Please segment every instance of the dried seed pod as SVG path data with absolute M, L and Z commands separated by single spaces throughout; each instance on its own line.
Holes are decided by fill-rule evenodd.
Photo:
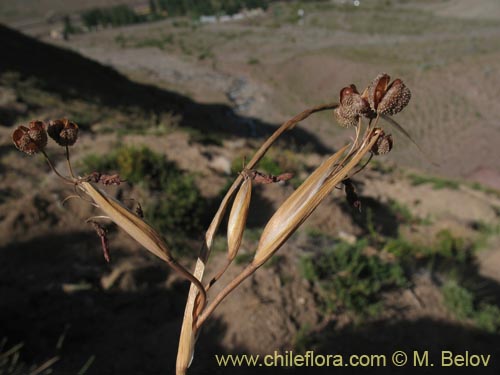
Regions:
M 397 79 L 392 82 L 387 91 L 379 103 L 377 111 L 381 114 L 392 115 L 400 112 L 409 102 L 411 98 L 411 92 L 407 86 L 399 79 Z
M 28 133 L 30 137 L 40 150 L 44 149 L 46 147 L 47 143 L 47 134 L 45 128 L 45 123 L 42 121 L 33 121 L 29 123 L 29 129 Z
M 345 87 L 341 90 L 340 95 L 340 103 L 342 108 L 345 115 L 350 116 L 359 115 L 363 115 L 371 112 L 368 102 L 360 95 L 355 85 L 351 84 L 349 87 Z
M 32 155 L 43 150 L 47 143 L 47 134 L 45 130 L 45 124 L 41 121 L 33 121 L 29 123 L 29 128 L 24 126 L 20 126 L 13 132 L 12 137 L 13 141 L 15 145 L 20 151 L 24 152 L 29 155 Z
M 339 125 L 343 127 L 350 127 L 355 126 L 358 124 L 360 116 L 363 115 L 369 117 L 373 117 L 372 112 L 368 103 L 367 100 L 360 95 L 355 85 L 352 84 L 348 87 L 344 87 L 340 92 L 340 106 L 334 110 L 334 116 Z
M 368 87 L 366 91 L 365 91 L 363 95 L 368 102 L 370 107 L 373 111 L 377 111 L 379 104 L 386 92 L 390 80 L 390 76 L 385 73 L 382 73 L 377 76 Z
M 344 112 L 344 107 L 340 106 L 333 111 L 333 113 L 334 117 L 338 124 L 341 126 L 346 128 L 356 126 L 358 125 L 360 116 L 358 115 L 350 116 Z
M 109 196 L 104 192 L 96 188 L 88 182 L 83 180 L 78 182 L 78 187 L 91 198 L 94 202 L 110 219 L 149 251 L 170 264 L 175 262 L 168 247 L 161 236 L 148 224 L 121 204 L 120 202 Z
M 390 152 L 393 146 L 393 139 L 391 135 L 392 134 L 384 134 L 380 135 L 376 142 L 371 149 L 371 152 L 375 155 L 382 155 L 386 154 Z
M 251 198 L 252 182 L 251 178 L 246 177 L 241 185 L 239 190 L 234 200 L 229 217 L 227 228 L 228 254 L 227 253 L 228 260 L 234 259 L 240 247 L 246 223 Z
M 78 137 L 78 126 L 77 124 L 66 119 L 62 119 L 58 120 L 50 121 L 48 128 L 48 134 L 55 142 L 61 146 L 72 146 L 76 141 Z

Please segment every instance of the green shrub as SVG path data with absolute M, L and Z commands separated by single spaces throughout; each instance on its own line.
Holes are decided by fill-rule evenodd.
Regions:
M 98 171 L 102 173 L 110 173 L 115 172 L 119 173 L 121 178 L 134 185 L 138 185 L 146 191 L 149 199 L 144 206 L 146 217 L 158 230 L 166 235 L 179 233 L 184 234 L 201 229 L 201 227 L 207 206 L 196 185 L 193 176 L 180 170 L 175 163 L 167 160 L 165 156 L 156 153 L 145 147 L 135 147 L 123 146 L 106 156 L 98 157 L 94 155 L 87 156 L 83 161 L 83 165 L 87 172 Z
M 475 303 L 475 297 L 473 293 L 460 285 L 454 280 L 448 280 L 442 288 L 442 292 L 445 306 L 460 320 L 468 320 L 473 322 L 479 328 L 485 331 L 492 333 L 498 332 L 500 329 L 500 308 L 495 305 L 483 302 L 479 303 Z
M 367 256 L 362 251 L 367 246 L 367 241 L 359 241 L 353 245 L 341 242 L 332 248 L 326 249 L 313 257 L 308 256 L 301 259 L 301 267 L 302 273 L 305 278 L 318 284 L 322 293 L 323 302 L 328 310 L 336 310 L 341 307 L 363 315 L 373 315 L 378 313 L 380 292 L 395 287 L 405 286 L 407 281 L 402 268 L 399 264 L 395 264 L 384 262 L 377 256 Z
M 442 292 L 445 306 L 459 319 L 463 320 L 472 317 L 474 310 L 473 299 L 474 301 L 473 295 L 466 289 L 460 286 L 457 282 L 453 280 L 449 280 L 443 285 Z
M 485 303 L 480 305 L 478 310 L 474 313 L 474 320 L 478 328 L 491 333 L 498 332 L 500 328 L 500 308 L 494 305 Z
M 446 188 L 448 189 L 455 190 L 459 189 L 460 185 L 459 182 L 453 180 L 432 176 L 425 176 L 413 174 L 409 174 L 410 183 L 414 186 L 425 184 L 431 184 L 433 188 L 437 190 Z

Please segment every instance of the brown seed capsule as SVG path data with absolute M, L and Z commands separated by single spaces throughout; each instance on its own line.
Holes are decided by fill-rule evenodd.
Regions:
M 338 124 L 343 127 L 347 128 L 350 127 L 357 126 L 359 121 L 359 115 L 350 116 L 344 112 L 344 110 L 342 106 L 338 106 L 333 112 L 334 117 Z
M 359 93 L 355 85 L 352 84 L 348 87 L 344 87 L 340 92 L 340 106 L 334 110 L 334 116 L 337 122 L 343 127 L 349 127 L 356 126 L 359 121 L 359 117 L 362 115 L 369 117 L 373 117 L 372 112 L 368 103 Z
M 390 152 L 393 146 L 393 140 L 391 134 L 386 134 L 382 133 L 379 137 L 376 142 L 371 149 L 371 152 L 375 155 L 382 155 L 386 154 Z
M 77 124 L 66 119 L 61 119 L 59 120 L 50 121 L 48 128 L 48 133 L 51 138 L 58 144 L 62 146 L 72 146 L 76 141 L 78 137 L 78 126 Z
M 377 110 L 379 114 L 393 115 L 400 112 L 409 102 L 411 98 L 411 93 L 407 86 L 399 79 L 397 79 L 392 82 L 387 91 L 380 102 Z
M 45 130 L 45 124 L 41 121 L 33 121 L 29 123 L 29 129 L 24 126 L 20 126 L 13 132 L 12 137 L 14 143 L 19 150 L 29 155 L 32 155 L 43 150 L 47 143 L 47 134 Z
M 377 76 L 368 87 L 364 94 L 366 95 L 366 99 L 369 103 L 370 107 L 373 111 L 377 111 L 380 102 L 385 94 L 390 80 L 390 76 L 385 73 L 382 73 Z
M 340 93 L 340 103 L 343 108 L 345 114 L 350 116 L 357 115 L 363 115 L 371 111 L 368 103 L 359 93 L 355 85 L 351 84 L 350 86 L 342 89 Z

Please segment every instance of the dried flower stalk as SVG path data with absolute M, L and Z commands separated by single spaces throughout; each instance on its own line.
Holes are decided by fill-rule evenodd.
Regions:
M 185 309 L 177 356 L 176 371 L 178 375 L 185 374 L 193 358 L 196 340 L 202 326 L 225 297 L 274 255 L 337 185 L 344 184 L 347 201 L 359 209 L 361 204 L 349 176 L 361 171 L 374 155 L 386 154 L 393 148 L 392 136 L 376 126 L 380 117 L 394 125 L 413 141 L 407 132 L 389 116 L 400 112 L 408 103 L 412 94 L 399 78 L 389 84 L 390 77 L 385 73 L 378 76 L 360 95 L 355 85 L 344 87 L 340 93 L 339 104 L 325 104 L 305 110 L 281 125 L 263 144 L 230 187 L 220 205 L 208 229 L 193 273 L 189 272 L 175 260 L 161 235 L 145 222 L 140 207 L 135 213 L 94 185 L 98 183 L 105 185 L 119 185 L 122 181 L 118 175 L 108 175 L 95 172 L 85 177 L 75 177 L 70 161 L 69 148 L 78 140 L 78 125 L 66 119 L 50 121 L 47 130 L 44 121 L 32 121 L 28 127 L 20 126 L 14 131 L 12 138 L 17 148 L 29 155 L 41 152 L 51 168 L 64 182 L 72 185 L 91 200 L 92 204 L 100 209 L 105 215 L 89 219 L 94 225 L 101 240 L 105 258 L 109 262 L 108 245 L 105 231 L 94 219 L 110 219 L 147 250 L 161 259 L 191 283 Z M 268 150 L 281 135 L 312 114 L 330 109 L 340 126 L 356 128 L 355 139 L 351 144 L 346 145 L 324 161 L 280 206 L 265 226 L 252 261 L 214 297 L 211 303 L 207 305 L 207 292 L 226 270 L 235 258 L 241 244 L 252 197 L 252 183 L 273 183 L 290 179 L 293 174 L 285 173 L 278 176 L 268 175 L 253 169 Z M 201 285 L 214 237 L 233 198 L 227 229 L 227 262 L 206 287 Z M 48 135 L 59 145 L 64 147 L 70 176 L 64 176 L 56 169 L 45 151 Z M 370 156 L 362 167 L 356 169 L 365 155 Z M 363 133 L 362 118 L 367 118 L 369 122 Z

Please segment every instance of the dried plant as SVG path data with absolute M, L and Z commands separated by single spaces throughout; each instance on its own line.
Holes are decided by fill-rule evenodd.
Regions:
M 196 340 L 203 325 L 222 301 L 240 284 L 273 256 L 334 188 L 343 184 L 347 200 L 354 208 L 361 209 L 361 204 L 350 177 L 362 170 L 374 155 L 387 154 L 393 147 L 393 138 L 377 126 L 380 118 L 387 120 L 408 135 L 400 125 L 388 116 L 399 113 L 408 103 L 412 94 L 399 78 L 389 84 L 390 78 L 387 74 L 381 74 L 360 94 L 354 84 L 341 89 L 339 103 L 322 105 L 305 110 L 281 125 L 264 143 L 234 181 L 222 201 L 207 231 L 194 271 L 190 272 L 176 261 L 163 238 L 157 231 L 144 221 L 140 206 L 133 212 L 100 189 L 97 185 L 121 184 L 119 175 L 107 175 L 96 172 L 86 176 L 75 176 L 70 162 L 69 147 L 74 145 L 78 137 L 78 125 L 65 119 L 50 121 L 48 126 L 41 121 L 32 121 L 28 127 L 20 126 L 15 130 L 12 137 L 17 148 L 29 155 L 41 153 L 51 168 L 64 182 L 72 185 L 79 196 L 88 200 L 104 214 L 86 220 L 93 225 L 100 239 L 105 258 L 109 262 L 109 252 L 106 232 L 99 222 L 104 219 L 111 220 L 146 249 L 164 261 L 172 268 L 191 283 L 186 305 L 179 343 L 176 370 L 176 374 L 185 374 L 193 358 Z M 254 169 L 269 149 L 282 134 L 294 128 L 296 124 L 313 114 L 325 110 L 333 111 L 334 117 L 341 127 L 355 127 L 355 138 L 324 161 L 280 206 L 266 224 L 251 262 L 208 303 L 207 295 L 212 285 L 218 281 L 235 258 L 241 244 L 252 197 L 252 184 L 257 183 L 272 183 L 289 180 L 293 176 L 288 173 L 277 176 L 264 174 Z M 204 287 L 203 278 L 215 236 L 228 208 L 230 208 L 227 230 L 227 262 Z M 59 145 L 65 148 L 69 176 L 65 176 L 57 170 L 46 152 L 47 134 Z M 367 155 L 369 159 L 360 167 L 361 162 Z

